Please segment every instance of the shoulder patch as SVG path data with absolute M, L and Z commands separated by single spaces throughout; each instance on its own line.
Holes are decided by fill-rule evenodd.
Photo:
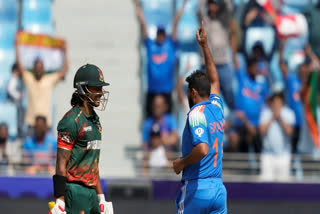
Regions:
M 207 126 L 206 117 L 205 119 L 204 111 L 205 105 L 201 105 L 196 107 L 189 113 L 189 123 L 190 127 L 195 127 L 200 125 Z

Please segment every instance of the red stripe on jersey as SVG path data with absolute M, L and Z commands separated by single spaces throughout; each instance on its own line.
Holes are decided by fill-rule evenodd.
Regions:
M 60 139 L 57 143 L 57 147 L 60 148 L 67 149 L 68 150 L 72 150 L 72 149 L 74 145 L 75 144 L 70 144 L 65 142 L 61 140 Z

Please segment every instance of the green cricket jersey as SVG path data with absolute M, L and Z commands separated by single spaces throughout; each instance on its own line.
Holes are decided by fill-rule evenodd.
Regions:
M 99 118 L 95 112 L 92 116 L 88 114 L 83 107 L 73 107 L 70 111 L 66 113 L 59 123 L 57 128 L 58 134 L 58 148 L 69 150 L 71 150 L 71 155 L 67 165 L 67 173 L 66 177 L 69 182 L 75 182 L 73 181 L 81 182 L 87 186 L 96 186 L 99 173 L 99 159 L 101 143 L 101 134 L 102 130 L 100 125 Z

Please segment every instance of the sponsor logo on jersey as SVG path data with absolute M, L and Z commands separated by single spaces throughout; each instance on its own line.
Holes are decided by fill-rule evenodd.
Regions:
M 204 129 L 200 127 L 195 130 L 195 134 L 199 137 L 201 137 L 204 132 Z
M 84 129 L 85 132 L 90 131 L 92 131 L 92 127 L 90 126 L 86 127 Z
M 90 150 L 88 149 L 96 150 L 100 150 L 102 141 L 100 140 L 96 140 L 92 141 L 89 141 L 87 144 L 87 149 Z
M 70 144 L 71 142 L 71 137 L 70 139 L 69 134 L 66 134 L 62 136 L 61 140 L 65 142 Z

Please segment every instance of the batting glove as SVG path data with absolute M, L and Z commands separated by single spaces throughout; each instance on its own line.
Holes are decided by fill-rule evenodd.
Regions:
M 57 199 L 54 207 L 52 208 L 51 213 L 52 214 L 66 214 L 65 207 L 65 202 L 59 199 Z
M 97 194 L 98 199 L 99 203 L 99 207 L 100 207 L 101 214 L 113 214 L 113 207 L 112 202 L 109 202 L 105 201 L 105 197 L 104 194 Z

